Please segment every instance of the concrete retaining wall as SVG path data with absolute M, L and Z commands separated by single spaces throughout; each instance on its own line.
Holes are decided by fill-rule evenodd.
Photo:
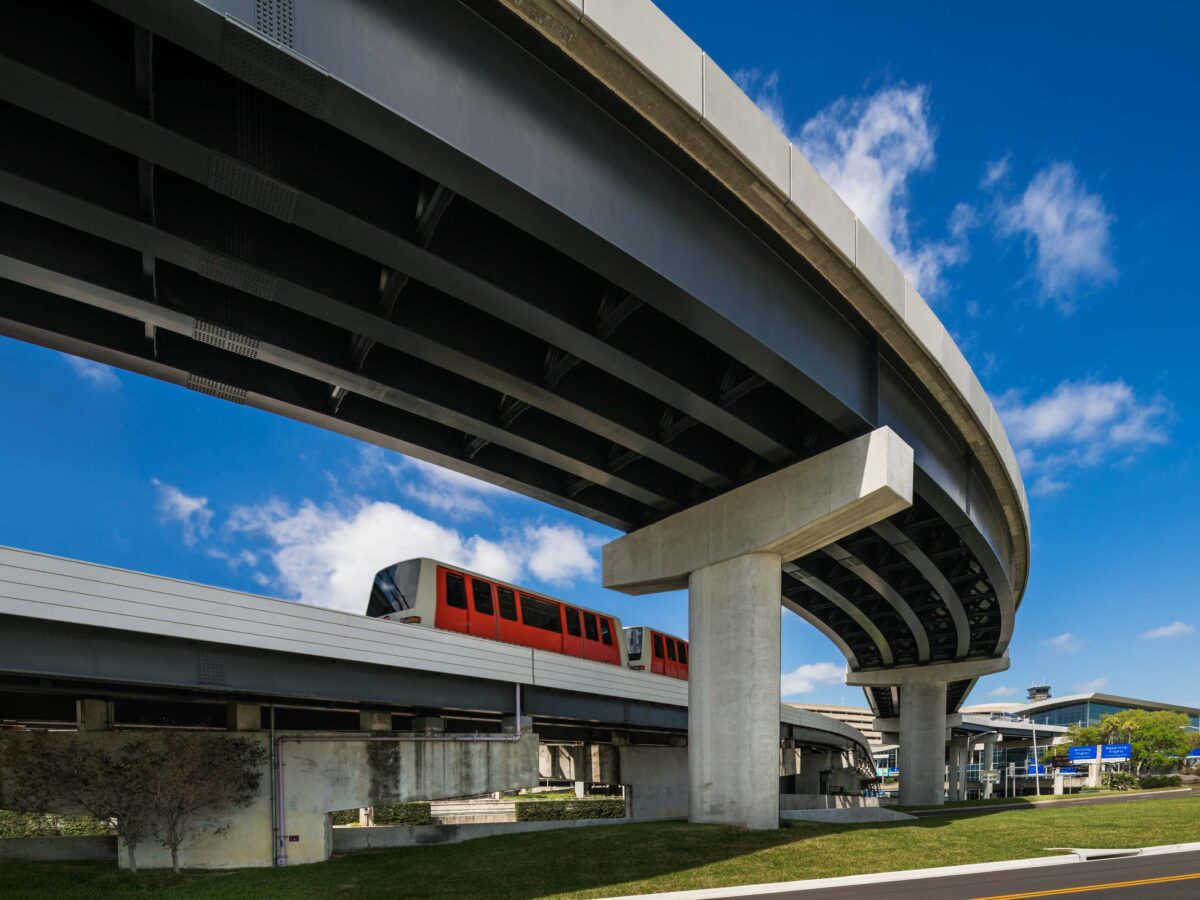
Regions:
M 791 794 L 781 794 L 780 799 L 780 811 L 862 808 L 876 808 L 880 806 L 879 798 L 853 795 Z
M 526 734 L 518 741 L 368 742 L 346 735 L 330 740 L 285 743 L 282 748 L 285 852 L 289 865 L 327 860 L 333 846 L 328 812 L 359 807 L 469 796 L 531 787 L 538 783 L 538 743 L 536 734 Z M 229 868 L 273 865 L 274 849 L 272 837 L 271 776 L 265 768 L 258 794 L 245 809 L 218 811 L 217 820 L 228 820 L 228 828 L 216 835 L 211 828 L 197 830 L 186 839 L 180 851 L 181 865 L 194 868 Z M 155 738 L 154 732 L 66 732 L 47 736 L 53 740 L 68 741 L 82 754 L 91 746 L 118 746 L 129 741 Z M 0 734 L 0 802 L 5 796 L 5 754 L 27 752 L 23 746 L 31 734 Z M 157 868 L 170 866 L 169 851 L 149 841 L 137 846 L 138 867 Z M 237 735 L 267 744 L 267 734 L 241 732 Z M 124 867 L 129 863 L 123 841 L 118 848 L 118 862 Z M 225 735 L 213 733 L 195 733 L 196 740 L 213 740 Z M 77 813 L 81 810 L 62 808 L 36 812 Z
M 115 862 L 117 858 L 117 838 L 113 836 L 53 836 L 0 839 L 0 862 L 23 861 L 102 861 Z
M 377 826 L 365 827 L 341 826 L 333 828 L 332 842 L 334 850 L 340 852 L 358 850 L 459 843 L 478 838 L 518 833 L 548 831 L 570 828 L 631 824 L 634 819 L 596 819 L 456 825 L 400 826 Z M 640 821 L 659 821 L 676 820 L 682 817 L 659 817 Z

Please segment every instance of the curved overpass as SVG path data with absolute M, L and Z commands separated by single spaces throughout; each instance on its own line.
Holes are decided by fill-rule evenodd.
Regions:
M 419 4 L 322 0 L 104 0 L 96 4 L 14 2 L 0 46 L 0 109 L 7 137 L 0 152 L 0 331 L 389 446 L 635 532 L 886 427 L 913 449 L 912 488 L 906 507 L 784 562 L 783 602 L 835 641 L 881 716 L 897 713 L 905 670 L 941 672 L 947 712 L 958 708 L 984 662 L 1004 659 L 1029 567 L 1029 515 L 1016 459 L 992 405 L 952 338 L 875 238 L 713 60 L 645 0 L 476 0 Z

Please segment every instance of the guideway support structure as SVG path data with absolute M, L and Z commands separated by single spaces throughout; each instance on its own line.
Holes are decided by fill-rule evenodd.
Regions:
M 949 751 L 949 770 L 947 774 L 947 729 L 958 721 L 957 713 L 952 720 L 947 711 L 947 687 L 952 682 L 972 679 L 1007 670 L 1010 661 L 1006 656 L 995 658 L 958 661 L 903 668 L 848 672 L 846 685 L 868 687 L 897 687 L 899 696 L 899 721 L 876 720 L 877 727 L 898 732 L 898 761 L 900 773 L 900 805 L 942 805 L 947 788 L 954 799 L 958 797 L 958 779 L 965 779 L 966 752 L 960 764 L 958 744 L 952 744 Z
M 760 830 L 779 827 L 779 745 L 780 609 L 782 564 L 806 555 L 912 505 L 913 451 L 886 426 L 610 542 L 603 548 L 604 586 L 634 595 L 685 588 L 689 590 L 689 704 L 688 789 L 690 822 L 731 824 Z

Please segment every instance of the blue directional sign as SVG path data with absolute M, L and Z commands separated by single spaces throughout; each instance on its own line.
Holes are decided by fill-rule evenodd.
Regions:
M 1039 765 L 1035 766 L 1031 765 L 1027 767 L 1027 775 L 1046 775 L 1046 765 Z
M 1200 747 L 1198 747 L 1193 749 L 1188 753 L 1186 758 L 1191 759 L 1196 758 L 1200 758 Z
M 1073 766 L 1066 766 L 1064 767 L 1060 767 L 1056 770 L 1059 774 L 1068 775 L 1072 775 L 1077 774 L 1077 769 Z
M 1068 758 L 1071 763 L 1093 763 L 1098 761 L 1098 745 L 1088 745 L 1086 746 L 1073 746 L 1068 749 Z
M 1131 744 L 1125 743 L 1123 744 L 1115 744 L 1101 745 L 1101 760 L 1104 762 L 1125 762 L 1130 760 L 1132 752 Z

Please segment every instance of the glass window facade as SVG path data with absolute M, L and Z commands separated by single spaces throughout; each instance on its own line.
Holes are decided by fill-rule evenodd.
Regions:
M 1067 726 L 1078 724 L 1096 725 L 1103 716 L 1118 713 L 1128 709 L 1141 708 L 1133 705 L 1118 705 L 1095 701 L 1085 701 L 1035 713 L 1031 718 L 1034 723 Z M 1191 727 L 1200 730 L 1200 715 L 1190 715 L 1189 719 Z

